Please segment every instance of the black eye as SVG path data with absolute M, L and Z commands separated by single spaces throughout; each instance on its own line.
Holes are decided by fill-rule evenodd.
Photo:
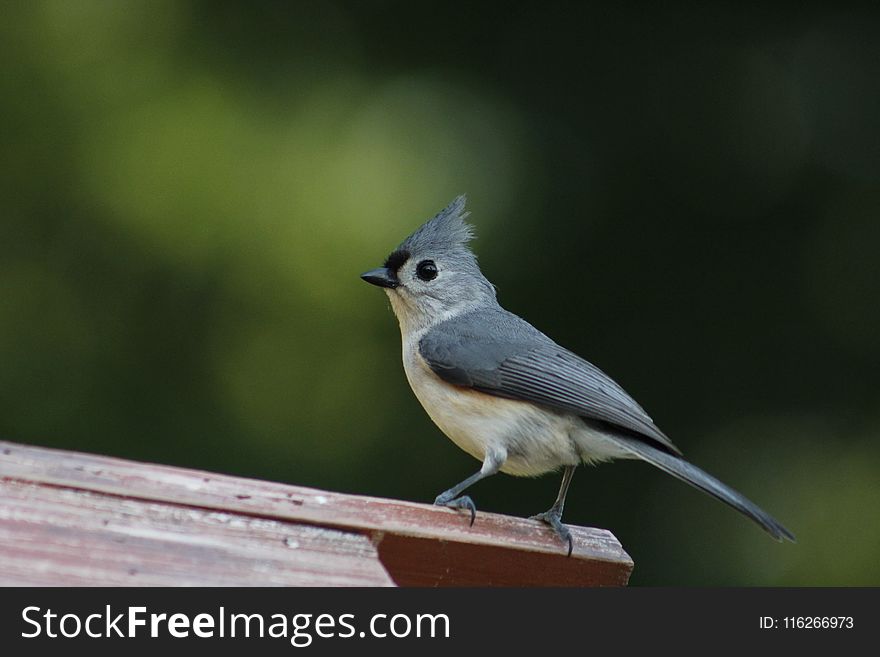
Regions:
M 433 260 L 424 260 L 417 264 L 416 273 L 419 279 L 426 282 L 434 279 L 438 274 L 438 270 Z

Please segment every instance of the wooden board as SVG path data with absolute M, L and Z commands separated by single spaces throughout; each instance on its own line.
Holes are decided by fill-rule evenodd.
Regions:
M 5 480 L 0 483 L 0 584 L 14 585 L 142 586 L 146 585 L 259 586 L 393 586 L 369 538 L 359 534 L 220 511 L 114 497 L 88 491 Z
M 464 513 L 423 504 L 344 494 L 193 470 L 0 442 L 0 583 L 184 584 L 343 584 L 370 585 L 389 584 L 429 586 L 456 585 L 533 585 L 554 586 L 625 585 L 634 565 L 614 536 L 605 530 L 571 526 L 575 546 L 571 558 L 553 533 L 537 521 L 479 512 L 473 528 Z M 163 562 L 155 556 L 164 550 L 168 558 Z M 106 569 L 89 570 L 97 563 L 106 564 Z M 195 565 L 206 562 L 200 573 Z

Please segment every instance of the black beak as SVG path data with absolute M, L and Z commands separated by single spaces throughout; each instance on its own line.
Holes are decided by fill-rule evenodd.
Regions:
M 381 267 L 362 274 L 360 278 L 369 283 L 380 287 L 393 289 L 399 286 L 399 280 L 394 272 L 385 267 Z

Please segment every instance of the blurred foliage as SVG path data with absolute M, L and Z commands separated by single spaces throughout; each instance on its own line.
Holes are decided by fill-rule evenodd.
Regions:
M 777 545 L 736 514 L 642 464 L 625 462 L 577 472 L 565 519 L 612 529 L 635 559 L 634 584 L 880 585 L 880 443 L 880 264 L 880 12 L 867 6 L 799 4 L 796 10 L 709 3 L 674 5 L 553 3 L 498 7 L 487 3 L 54 1 L 4 3 L 0 39 L 0 435 L 4 439 L 105 453 L 346 491 L 427 501 L 477 467 L 432 425 L 408 389 L 400 366 L 398 332 L 383 295 L 357 278 L 457 193 L 468 192 L 482 265 L 504 304 L 616 377 L 694 461 L 748 494 L 798 533 L 798 545 Z M 473 489 L 479 508 L 527 516 L 547 508 L 556 494 L 557 476 L 525 481 L 499 475 Z

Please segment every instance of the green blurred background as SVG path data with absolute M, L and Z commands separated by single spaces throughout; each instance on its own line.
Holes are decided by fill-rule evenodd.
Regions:
M 358 280 L 418 224 L 465 191 L 478 233 L 475 249 L 503 304 L 616 377 L 693 461 L 748 494 L 797 533 L 798 545 L 778 545 L 738 514 L 641 463 L 623 463 L 578 471 L 565 520 L 612 529 L 636 561 L 633 584 L 880 585 L 880 44 L 879 10 L 835 3 L 735 9 L 732 3 L 674 5 L 533 3 L 524 6 L 441 2 L 3 2 L 0 44 L 0 438 L 187 466 L 362 494 L 428 501 L 477 467 L 431 424 L 408 388 L 400 365 L 398 328 L 382 293 Z M 545 510 L 556 495 L 558 476 L 526 481 L 501 475 L 473 488 L 478 508 L 524 516 Z

